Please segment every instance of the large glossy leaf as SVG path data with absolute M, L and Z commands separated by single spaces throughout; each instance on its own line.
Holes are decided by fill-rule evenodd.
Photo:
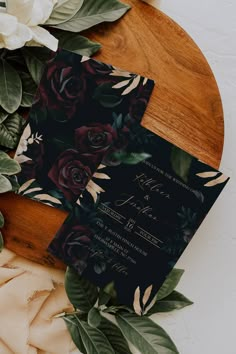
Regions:
M 28 73 L 22 72 L 21 71 L 20 75 L 22 82 L 22 97 L 21 106 L 24 107 L 31 107 L 32 105 L 35 94 L 36 94 L 37 86 L 30 75 Z
M 12 188 L 10 181 L 4 176 L 3 177 L 0 173 L 0 193 L 4 193 L 10 191 Z
M 0 160 L 0 173 L 3 174 L 10 176 L 11 175 L 16 174 L 20 172 L 21 168 L 17 161 L 8 157 L 7 158 L 1 159 Z
M 6 119 L 9 114 L 7 113 L 9 112 L 4 111 L 0 106 L 0 124 Z
M 28 69 L 35 83 L 38 85 L 41 79 L 46 63 L 47 60 L 49 60 L 51 53 L 47 48 L 31 47 L 24 47 L 22 50 L 23 55 Z
M 114 350 L 115 354 L 131 354 L 131 352 L 127 342 L 123 335 L 121 331 L 117 326 L 107 319 L 103 317 L 98 328 L 106 336 Z
M 20 105 L 22 96 L 22 86 L 20 77 L 16 70 L 9 64 L 3 59 L 0 59 L 0 106 L 2 106 L 4 110 L 8 112 L 8 113 L 12 113 L 16 111 Z
M 102 46 L 98 43 L 93 42 L 86 38 L 76 33 L 74 33 L 63 31 L 58 31 L 60 30 L 53 32 L 53 34 L 59 41 L 59 47 L 78 54 L 86 56 L 90 56 L 96 53 L 101 47 Z
M 111 22 L 117 20 L 127 12 L 130 8 L 130 6 L 122 3 L 116 0 L 105 0 L 107 1 L 101 0 L 85 0 L 80 10 L 76 14 L 75 16 L 68 21 L 55 26 L 56 27 L 68 31 L 75 32 L 79 32 L 105 21 Z
M 8 148 L 13 149 L 17 146 L 20 136 L 22 129 L 23 124 L 23 120 L 21 116 L 19 114 L 15 113 L 13 114 L 8 116 L 0 125 L 0 145 L 4 146 Z
M 126 313 L 124 314 L 120 314 L 116 316 L 117 322 L 121 330 L 124 335 L 141 353 L 150 354 L 174 354 L 179 353 L 175 345 L 167 333 L 159 326 L 147 317 L 141 317 L 135 314 Z
M 188 299 L 183 295 L 176 291 L 173 291 L 172 293 L 165 298 L 156 302 L 152 308 L 151 308 L 147 314 L 148 316 L 156 313 L 163 312 L 168 312 L 181 309 L 185 307 L 193 304 L 193 302 Z
M 63 317 L 64 320 L 66 324 L 68 330 L 70 334 L 72 339 L 76 346 L 80 351 L 81 353 L 86 354 L 87 354 L 87 352 L 82 341 L 82 340 L 78 323 L 77 316 L 72 314 L 73 315 L 67 315 Z
M 84 0 L 61 0 L 62 1 L 58 1 L 57 5 L 54 8 L 51 14 L 49 19 L 47 20 L 45 24 L 48 25 L 56 25 L 67 21 L 71 19 L 80 9 L 83 4 Z
M 4 246 L 4 242 L 1 231 L 0 234 L 0 252 L 1 252 Z
M 177 147 L 173 147 L 171 154 L 171 162 L 172 168 L 177 175 L 183 179 L 183 181 L 187 183 L 188 179 L 189 172 L 193 158 L 193 157 L 186 152 L 182 150 Z
M 88 324 L 93 327 L 97 328 L 98 327 L 100 323 L 102 318 L 101 317 L 100 311 L 96 308 L 95 307 L 91 308 L 88 314 Z
M 115 354 L 114 350 L 113 349 L 105 335 L 99 330 L 96 328 L 90 326 L 87 322 L 80 320 L 78 320 L 79 331 L 80 331 L 82 341 L 85 348 L 87 352 L 87 354 Z
M 157 300 L 160 300 L 166 297 L 170 294 L 171 294 L 178 284 L 185 270 L 174 268 L 167 277 L 161 288 L 159 290 L 156 297 Z
M 98 292 L 97 287 L 84 278 L 80 277 L 72 268 L 67 268 L 65 279 L 65 288 L 69 299 L 74 306 L 76 308 L 84 312 L 88 312 L 93 307 L 97 300 L 98 296 Z

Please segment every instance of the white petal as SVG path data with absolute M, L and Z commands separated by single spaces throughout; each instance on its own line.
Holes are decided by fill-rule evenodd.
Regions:
M 39 24 L 43 24 L 47 21 L 51 14 L 53 10 L 54 6 L 57 2 L 57 0 L 35 0 L 34 3 L 31 15 L 31 19 L 29 20 L 27 24 L 30 26 L 35 26 Z
M 17 30 L 9 36 L 5 36 L 4 39 L 5 44 L 5 48 L 12 50 L 20 48 L 24 46 L 26 42 L 30 41 L 32 38 L 32 33 L 28 27 L 24 25 L 19 23 L 17 27 Z
M 17 29 L 18 22 L 16 17 L 10 15 L 5 13 L 0 13 L 0 35 L 4 37 L 4 36 L 8 36 L 15 32 Z
M 45 29 L 41 27 L 37 26 L 30 28 L 33 34 L 33 35 L 32 39 L 36 42 L 45 46 L 54 51 L 57 51 L 58 45 L 58 40 L 53 36 Z
M 7 13 L 8 13 L 17 17 L 20 23 L 27 24 L 29 20 L 30 21 L 32 14 L 33 8 L 35 1 L 36 0 L 8 0 L 6 1 L 6 5 Z

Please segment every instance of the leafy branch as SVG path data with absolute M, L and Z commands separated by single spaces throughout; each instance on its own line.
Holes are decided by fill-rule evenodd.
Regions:
M 176 346 L 166 331 L 153 321 L 150 316 L 157 313 L 172 311 L 181 309 L 192 304 L 192 302 L 178 292 L 174 290 L 178 284 L 184 272 L 183 270 L 178 269 L 174 269 L 170 274 L 152 302 L 146 310 L 146 314 L 142 316 L 137 315 L 130 307 L 115 305 L 111 286 L 105 290 L 111 293 L 105 292 L 77 274 L 74 270 L 68 267 L 65 278 L 65 286 L 68 297 L 76 310 L 72 313 L 62 315 L 73 340 L 78 349 L 84 354 L 132 354 L 131 350 L 129 346 L 129 342 L 133 344 L 141 353 L 148 353 L 155 354 L 160 353 L 171 354 L 178 353 Z

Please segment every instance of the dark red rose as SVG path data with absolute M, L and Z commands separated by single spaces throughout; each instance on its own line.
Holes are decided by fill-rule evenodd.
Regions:
M 74 201 L 78 198 L 81 193 L 85 188 L 88 182 L 92 176 L 92 172 L 89 166 L 82 161 L 89 161 L 90 156 L 80 155 L 77 151 L 70 149 L 62 153 L 49 171 L 48 176 L 55 184 L 64 194 L 66 198 L 70 201 Z
M 60 121 L 65 121 L 71 118 L 75 112 L 77 104 L 84 101 L 85 94 L 86 88 L 86 82 L 83 74 L 78 72 L 71 66 L 65 67 L 65 64 L 52 61 L 49 66 L 44 79 L 39 87 L 38 93 L 38 97 L 41 97 L 44 103 L 50 111 L 55 111 L 54 118 Z
M 100 153 L 106 151 L 112 143 L 116 137 L 116 133 L 110 124 L 102 125 L 104 124 L 95 123 L 88 126 L 83 126 L 75 130 L 75 145 L 79 152 L 83 152 L 96 153 Z
M 65 230 L 61 229 L 60 235 L 63 234 L 63 258 L 68 259 L 70 263 L 72 263 L 74 268 L 81 274 L 87 265 L 87 260 L 90 252 L 90 248 L 92 233 L 88 226 L 84 225 L 76 225 L 71 228 L 66 227 Z

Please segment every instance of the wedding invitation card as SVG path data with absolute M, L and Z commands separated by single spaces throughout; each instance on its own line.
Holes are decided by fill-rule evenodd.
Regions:
M 18 146 L 15 158 L 21 165 L 22 170 L 18 176 L 18 181 L 20 185 L 19 194 L 62 209 L 71 210 L 79 196 L 104 158 L 112 142 L 118 139 L 121 145 L 122 141 L 117 131 L 120 127 L 119 122 L 125 118 L 126 123 L 119 133 L 125 137 L 128 127 L 141 121 L 154 86 L 154 82 L 137 74 L 131 73 L 80 55 L 60 50 L 55 57 L 48 62 L 44 73 L 25 129 Z
M 137 124 L 132 124 L 122 138 L 123 144 L 122 149 L 117 141 L 112 144 L 103 162 L 99 167 L 74 208 L 50 245 L 49 251 L 99 287 L 112 290 L 121 304 L 133 305 L 135 294 L 137 290 L 144 294 L 146 289 L 152 289 L 147 305 L 156 293 L 190 241 L 227 182 L 228 178 L 220 172 L 208 166 L 189 154 Z M 124 121 L 121 116 L 120 121 L 121 127 Z

